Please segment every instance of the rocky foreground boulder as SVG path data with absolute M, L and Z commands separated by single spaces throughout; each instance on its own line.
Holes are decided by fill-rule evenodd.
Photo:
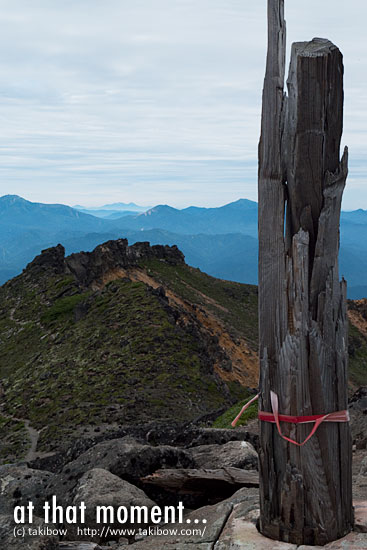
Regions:
M 205 506 L 188 514 L 186 518 L 186 522 L 190 519 L 190 523 L 186 523 L 185 527 L 190 526 L 191 534 L 179 534 L 183 526 L 179 524 L 175 524 L 169 527 L 174 531 L 176 529 L 178 534 L 169 536 L 165 535 L 145 538 L 135 543 L 132 547 L 135 550 L 181 550 L 185 549 L 189 550 L 211 550 L 219 539 L 222 531 L 235 506 L 242 502 L 244 510 L 249 511 L 259 508 L 257 489 L 241 489 L 230 498 L 225 500 L 214 506 Z
M 108 431 L 81 438 L 75 441 L 64 451 L 55 453 L 48 453 L 29 462 L 30 467 L 40 470 L 45 470 L 56 473 L 61 473 L 66 464 L 73 462 L 90 449 L 94 448 L 99 444 L 109 441 L 124 440 L 124 442 L 132 441 L 140 444 L 155 447 L 162 446 L 177 447 L 192 453 L 193 449 L 203 446 L 214 445 L 221 446 L 229 442 L 247 442 L 252 445 L 247 449 L 258 449 L 258 435 L 253 430 L 249 431 L 244 427 L 239 427 L 235 430 L 229 429 L 216 429 L 199 427 L 198 423 L 211 422 L 217 417 L 213 415 L 207 415 L 198 419 L 197 423 L 185 423 L 187 424 L 154 422 L 145 425 L 125 426 L 113 431 Z M 241 457 L 247 448 L 243 447 L 240 453 Z M 236 467 L 234 463 L 227 464 Z M 220 447 L 213 447 L 213 451 Z
M 254 476 L 249 485 L 257 483 L 257 468 L 256 452 L 251 443 L 237 440 L 243 431 L 217 430 L 198 428 L 171 429 L 166 431 L 162 428 L 154 427 L 147 431 L 137 434 L 135 438 L 130 435 L 120 438 L 101 441 L 83 450 L 83 442 L 75 449 L 58 457 L 59 471 L 53 472 L 29 467 L 25 464 L 7 465 L 0 468 L 0 514 L 3 514 L 2 548 L 42 550 L 57 548 L 58 543 L 66 548 L 73 547 L 71 541 L 80 541 L 77 550 L 90 550 L 80 544 L 106 544 L 109 539 L 100 535 L 91 536 L 89 529 L 95 529 L 95 509 L 97 505 L 110 506 L 115 509 L 120 506 L 141 505 L 150 509 L 157 502 L 161 505 L 169 505 L 186 499 L 194 509 L 209 500 L 207 492 L 186 490 L 179 494 L 165 486 L 159 487 L 145 483 L 144 478 L 158 471 L 186 473 L 194 478 L 204 473 L 204 489 L 208 482 L 210 486 L 210 498 L 219 501 L 229 494 L 233 494 L 239 486 L 231 473 L 237 470 L 241 475 L 243 470 L 237 467 L 246 467 Z M 12 513 L 15 505 L 26 506 L 29 500 L 34 503 L 36 516 L 43 517 L 43 506 L 45 501 L 51 502 L 55 495 L 58 506 L 77 506 L 83 501 L 87 507 L 86 520 L 83 526 L 87 531 L 79 533 L 76 525 L 61 523 L 56 527 L 67 528 L 67 534 L 62 536 L 60 542 L 53 535 L 45 538 L 43 534 L 29 539 L 11 539 L 11 546 L 6 537 L 12 537 Z M 227 503 L 215 511 L 215 518 L 229 511 Z M 38 461 L 39 466 L 52 464 L 52 456 Z M 210 529 L 214 532 L 218 521 L 213 517 Z M 114 537 L 120 544 L 127 541 L 126 537 Z M 42 526 L 42 520 L 37 518 L 35 525 Z M 123 525 L 137 529 L 139 525 Z M 243 437 L 247 439 L 251 436 L 246 433 Z
M 71 505 L 79 506 L 81 502 L 84 502 L 86 509 L 86 516 L 82 533 L 77 533 L 77 526 L 69 526 L 68 531 L 67 538 L 71 540 L 85 540 L 99 543 L 103 541 L 103 536 L 98 535 L 90 536 L 91 530 L 97 531 L 101 529 L 101 525 L 96 523 L 96 510 L 98 506 L 112 508 L 111 515 L 115 520 L 111 522 L 104 522 L 103 525 L 108 526 L 113 529 L 121 527 L 116 518 L 118 507 L 143 506 L 149 511 L 156 503 L 147 497 L 143 491 L 135 486 L 111 473 L 98 467 L 87 472 L 81 477 L 75 490 L 75 495 Z M 148 526 L 143 522 L 136 524 L 130 522 L 124 523 L 124 527 L 128 529 L 136 529 Z
M 53 476 L 45 488 L 47 495 L 57 495 L 60 502 L 66 505 L 74 498 L 80 478 L 87 472 L 95 468 L 102 468 L 124 480 L 137 484 L 141 477 L 151 474 L 161 467 L 181 467 L 185 468 L 193 466 L 193 459 L 187 451 L 179 448 L 168 446 L 153 446 L 142 444 L 128 437 L 99 443 L 89 449 L 74 460 L 66 464 L 60 473 Z
M 29 468 L 25 465 L 8 465 L 0 466 L 0 514 L 13 514 L 14 507 L 21 505 L 26 506 L 29 501 L 33 501 L 35 514 L 41 514 L 44 501 L 44 494 L 45 488 L 52 478 L 53 474 L 49 472 Z
M 251 434 L 240 435 L 244 430 L 222 430 L 206 428 L 165 429 L 161 427 L 122 437 L 96 443 L 80 441 L 78 448 L 60 457 L 60 470 L 56 473 L 28 467 L 25 463 L 0 467 L 0 550 L 123 550 L 129 545 L 134 550 L 294 550 L 297 546 L 268 540 L 259 534 L 256 527 L 259 511 L 257 457 L 255 448 L 250 444 Z M 95 522 L 95 510 L 97 506 L 110 506 L 113 511 L 122 506 L 140 505 L 149 510 L 156 505 L 171 505 L 183 500 L 185 508 L 183 523 L 152 525 L 131 522 L 122 526 L 114 519 L 111 528 L 131 528 L 130 533 L 116 532 L 91 534 L 91 529 L 101 528 Z M 355 450 L 361 461 L 354 481 L 359 483 L 359 499 L 356 503 L 356 531 L 324 548 L 328 550 L 361 550 L 367 547 L 367 503 L 363 499 L 363 488 L 366 484 L 366 461 L 363 457 L 364 450 Z M 66 506 L 78 506 L 83 501 L 87 509 L 83 532 L 77 531 L 78 524 L 62 524 L 56 527 L 67 528 L 67 533 L 59 537 L 51 531 L 47 533 L 40 511 L 45 500 L 50 500 L 54 494 L 57 498 L 57 503 Z M 12 513 L 14 505 L 25 505 L 31 499 L 37 508 L 36 518 L 31 527 L 39 529 L 39 534 L 18 538 L 13 536 L 14 523 Z M 316 547 L 301 546 L 297 550 L 309 550 Z M 176 485 L 172 491 L 172 479 Z
M 27 523 L 21 526 L 25 533 L 15 537 L 13 531 L 16 525 L 13 519 L 13 515 L 0 515 L 0 548 L 3 550 L 59 550 L 60 548 L 58 536 L 44 534 L 44 532 L 47 527 L 42 519 L 34 516 L 32 524 Z M 32 534 L 37 532 L 40 534 Z

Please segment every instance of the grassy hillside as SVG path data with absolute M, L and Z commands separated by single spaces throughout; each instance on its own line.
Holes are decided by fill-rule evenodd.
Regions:
M 168 288 L 192 304 L 206 308 L 220 318 L 224 324 L 232 330 L 233 334 L 244 336 L 253 349 L 257 350 L 257 335 L 258 331 L 257 308 L 257 287 L 214 278 L 202 272 L 198 269 L 192 268 L 183 263 L 175 266 L 156 260 L 141 261 L 141 266 L 146 269 L 147 273 L 164 286 Z
M 3 459 L 24 455 L 29 444 L 24 436 L 24 420 L 39 432 L 37 451 L 53 451 L 69 444 L 71 440 L 95 429 L 100 430 L 112 429 L 124 424 L 143 423 L 155 420 L 192 420 L 204 414 L 225 408 L 246 394 L 244 388 L 231 377 L 231 357 L 220 345 L 215 331 L 229 329 L 233 334 L 226 337 L 235 348 L 243 326 L 248 325 L 248 343 L 256 346 L 256 288 L 242 285 L 217 281 L 181 263 L 170 263 L 159 257 L 148 259 L 142 255 L 117 274 L 108 269 L 102 277 L 84 286 L 57 254 L 47 252 L 27 267 L 25 272 L 0 288 L 0 391 L 3 397 L 0 413 L 0 428 L 3 438 L 0 452 Z M 200 322 L 202 315 L 213 325 L 210 330 Z M 164 286 L 171 297 L 166 297 Z M 151 279 L 144 281 L 144 274 Z
M 31 446 L 30 428 L 37 432 L 37 452 L 48 452 L 64 448 L 77 438 L 114 429 L 121 425 L 159 421 L 189 421 L 231 407 L 248 396 L 248 389 L 256 387 L 258 375 L 257 344 L 257 289 L 253 286 L 216 279 L 186 265 L 180 252 L 173 247 L 150 247 L 145 242 L 128 248 L 126 241 L 108 241 L 93 252 L 76 254 L 65 259 L 62 246 L 46 251 L 32 262 L 23 273 L 0 288 L 0 462 L 25 457 Z M 350 328 L 350 375 L 352 387 L 367 383 L 367 329 L 364 333 L 362 312 L 357 308 Z M 231 410 L 228 418 L 234 418 Z

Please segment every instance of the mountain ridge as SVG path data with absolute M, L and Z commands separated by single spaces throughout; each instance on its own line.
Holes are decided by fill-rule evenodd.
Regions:
M 130 246 L 125 238 L 98 245 L 92 252 L 83 252 L 66 256 L 62 245 L 46 249 L 29 263 L 23 273 L 0 287 L 0 461 L 19 459 L 27 454 L 30 443 L 27 433 L 29 425 L 37 436 L 37 454 L 54 453 L 67 448 L 72 442 L 96 432 L 113 433 L 119 426 L 169 421 L 190 422 L 202 416 L 212 415 L 249 395 L 257 384 L 258 372 L 257 341 L 257 287 L 214 278 L 186 264 L 182 253 L 177 247 L 153 246 L 144 241 Z M 366 383 L 367 361 L 367 338 L 366 305 L 351 302 L 349 346 L 351 390 Z
M 22 274 L 0 287 L 0 391 L 2 398 L 0 409 L 0 458 L 23 457 L 29 446 L 23 426 L 29 425 L 39 433 L 38 448 L 39 453 L 59 451 L 87 431 L 116 429 L 120 423 L 129 424 L 176 418 L 187 421 L 227 407 L 247 393 L 246 387 L 256 384 L 256 289 L 247 285 L 217 281 L 186 265 L 182 254 L 176 247 L 152 246 L 144 242 L 129 246 L 125 239 L 103 243 L 90 253 L 83 252 L 65 257 L 63 245 L 47 249 L 30 262 Z M 246 338 L 240 333 L 241 322 L 249 326 Z M 241 367 L 245 359 L 250 368 L 242 372 Z M 233 314 L 247 307 L 249 303 L 249 313 Z
M 128 203 L 118 202 L 116 203 L 112 203 L 99 206 L 89 206 L 89 207 L 81 205 L 76 205 L 72 206 L 72 208 L 84 210 L 110 210 L 114 211 L 119 210 L 134 210 L 138 212 L 146 210 L 152 207 L 149 206 L 145 207 L 132 202 Z
M 165 205 L 159 205 L 143 213 L 125 214 L 120 218 L 102 218 L 75 211 L 65 205 L 44 205 L 40 203 L 32 203 L 16 196 L 6 196 L 0 199 L 0 213 L 3 206 L 0 222 L 0 284 L 21 271 L 25 266 L 40 250 L 64 242 L 69 253 L 92 248 L 104 240 L 128 237 L 131 243 L 141 240 L 139 233 L 144 231 L 145 239 L 157 244 L 178 244 L 185 254 L 190 264 L 203 270 L 214 276 L 241 282 L 257 284 L 257 243 L 250 239 L 257 239 L 257 202 L 241 199 L 220 207 L 206 208 L 190 206 L 181 210 Z M 355 298 L 366 296 L 367 278 L 367 216 L 362 209 L 351 212 L 342 212 L 340 260 L 340 272 L 348 282 L 348 297 Z M 100 238 L 94 239 L 93 235 L 100 234 Z

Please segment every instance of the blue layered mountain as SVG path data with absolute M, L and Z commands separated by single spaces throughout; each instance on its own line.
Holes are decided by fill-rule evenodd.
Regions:
M 182 250 L 188 263 L 216 277 L 242 282 L 257 283 L 257 203 L 244 199 L 216 208 L 189 207 L 181 210 L 165 205 L 159 205 L 145 212 L 127 215 L 120 209 L 121 216 L 117 219 L 103 218 L 60 204 L 52 205 L 30 202 L 15 195 L 8 195 L 0 198 L 0 284 L 18 274 L 42 249 L 62 243 L 68 254 L 84 250 L 93 250 L 99 243 L 112 239 L 127 237 L 130 243 L 146 240 L 152 244 L 175 244 Z M 342 212 L 341 221 L 340 273 L 348 282 L 348 295 L 352 298 L 367 297 L 367 211 L 359 209 L 353 212 Z M 115 214 L 114 205 L 108 205 L 100 209 Z
M 159 205 L 147 211 L 136 216 L 128 216 L 115 221 L 116 227 L 133 229 L 138 230 L 154 229 L 158 228 L 177 233 L 188 234 L 197 234 L 201 233 L 215 235 L 219 234 L 238 233 L 243 233 L 257 238 L 257 203 L 245 199 L 241 199 L 237 201 L 218 208 L 208 208 L 190 207 L 180 210 L 174 208 L 166 205 Z

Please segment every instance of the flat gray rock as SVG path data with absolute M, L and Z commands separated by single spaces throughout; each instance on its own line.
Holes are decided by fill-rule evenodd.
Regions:
M 298 546 L 297 550 L 367 550 L 367 534 L 352 532 L 342 538 L 332 542 L 324 546 L 314 546 L 304 545 Z
M 177 534 L 162 536 L 155 536 L 153 535 L 135 543 L 132 547 L 135 550 L 158 550 L 165 550 L 166 549 L 175 550 L 179 548 L 193 548 L 194 544 L 201 550 L 206 550 L 205 544 L 210 549 L 213 543 L 218 539 L 219 535 L 229 516 L 232 509 L 231 503 L 226 501 L 214 506 L 206 506 L 187 515 L 183 524 L 177 524 L 161 526 L 162 530 L 166 528 L 172 532 L 176 530 Z M 189 519 L 190 523 L 187 523 Z
M 159 527 L 173 530 L 177 530 L 177 534 L 162 536 L 149 536 L 131 545 L 133 550 L 212 550 L 217 542 L 226 523 L 231 514 L 235 505 L 241 502 L 245 510 L 252 509 L 258 507 L 258 489 L 244 489 L 238 491 L 231 497 L 222 502 L 212 506 L 206 506 L 192 512 L 185 516 L 185 522 L 181 524 L 168 525 Z M 190 534 L 185 530 L 190 529 Z M 198 530 L 195 534 L 194 529 Z
M 215 547 L 215 550 L 325 550 L 367 550 L 367 534 L 363 533 L 353 532 L 342 538 L 323 546 L 297 545 L 279 541 L 275 541 L 261 535 L 256 528 L 256 523 L 260 512 L 255 503 L 251 506 L 244 502 L 239 502 L 234 508 Z M 356 523 L 360 525 L 367 524 L 367 502 L 355 502 L 356 516 Z
M 215 550 L 297 550 L 297 545 L 271 540 L 261 535 L 256 528 L 256 521 L 259 515 L 258 502 L 255 502 L 251 505 L 241 502 L 235 506 L 225 526 L 215 547 Z
M 219 468 L 230 467 L 245 469 L 257 469 L 258 465 L 258 456 L 253 446 L 249 442 L 243 441 L 230 441 L 222 445 L 217 444 L 209 445 L 202 445 L 189 449 L 195 462 L 196 468 L 217 469 Z

